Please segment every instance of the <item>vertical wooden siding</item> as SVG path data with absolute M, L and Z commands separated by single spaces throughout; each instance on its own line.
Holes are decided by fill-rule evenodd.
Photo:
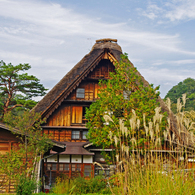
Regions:
M 47 125 L 50 126 L 70 126 L 71 110 L 71 106 L 62 106 L 54 112 L 51 117 L 50 116 L 47 122 Z
M 97 67 L 82 81 L 76 89 L 72 91 L 72 93 L 68 96 L 66 100 L 68 100 L 66 104 L 62 103 L 60 107 L 54 111 L 52 115 L 47 119 L 47 123 L 46 126 L 58 126 L 63 127 L 63 126 L 67 127 L 72 125 L 73 126 L 77 126 L 84 125 L 86 121 L 84 120 L 83 111 L 84 113 L 84 108 L 83 106 L 86 106 L 86 102 L 85 105 L 84 105 L 83 101 L 95 101 L 98 97 L 99 92 L 100 94 L 100 86 L 98 85 L 99 79 L 109 79 L 109 72 L 114 72 L 114 68 L 115 68 L 112 63 L 108 60 L 101 60 Z M 45 133 L 49 135 L 51 139 L 58 141 L 72 141 L 71 136 L 71 129 L 44 129 L 44 133 Z M 76 98 L 76 92 L 77 88 L 81 88 L 84 89 L 85 95 L 84 93 L 84 98 L 81 98 L 83 96 L 79 96 L 80 98 Z M 80 141 L 78 140 L 73 140 L 76 141 Z M 105 87 L 104 85 L 103 88 Z
M 7 154 L 5 153 L 10 151 L 10 143 L 8 142 L 0 142 L 0 154 Z
M 53 140 L 60 141 L 71 141 L 71 130 L 64 130 L 48 129 L 44 129 L 43 132 L 44 133 L 50 136 L 48 137 Z
M 82 88 L 85 89 L 85 97 L 83 98 L 77 98 L 76 95 L 76 91 L 75 89 L 67 99 L 72 100 L 92 100 L 92 101 L 97 99 L 98 97 L 99 86 L 98 83 L 100 79 L 109 79 L 109 74 L 110 72 L 114 72 L 115 67 L 114 66 L 109 60 L 102 60 L 96 68 L 89 74 L 85 80 L 86 81 L 82 81 L 78 87 L 78 88 Z
M 88 78 L 95 78 L 100 79 L 104 78 L 108 79 L 109 77 L 109 72 L 114 72 L 115 67 L 114 66 L 109 60 L 102 60 L 102 62 L 101 60 L 99 64 L 88 76 Z
M 82 106 L 72 106 L 72 123 L 82 123 L 83 108 Z
M 84 98 L 77 98 L 76 95 L 76 88 L 67 99 L 68 100 L 88 100 L 93 101 L 97 99 L 98 97 L 98 93 L 100 93 L 100 87 L 98 83 L 99 82 L 91 82 L 83 81 L 78 87 L 78 88 L 82 88 L 85 89 L 85 94 Z M 103 86 L 104 89 L 107 86 Z

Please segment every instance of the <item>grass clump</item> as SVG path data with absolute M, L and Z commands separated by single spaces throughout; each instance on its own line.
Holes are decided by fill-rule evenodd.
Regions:
M 32 195 L 34 190 L 36 189 L 37 185 L 36 181 L 34 179 L 26 177 L 25 175 L 21 175 L 19 179 L 19 181 L 16 187 L 16 195 Z
M 151 166 L 149 167 L 135 167 L 134 164 L 131 170 L 130 169 L 127 176 L 123 173 L 118 173 L 118 175 L 115 175 L 115 182 L 117 177 L 117 182 L 118 182 L 116 186 L 118 186 L 113 189 L 113 194 L 122 194 L 143 195 L 151 194 L 168 195 L 179 194 L 186 195 L 190 195 L 195 194 L 195 183 L 194 179 L 195 177 L 194 170 L 184 169 L 173 170 L 169 172 L 164 171 L 162 167 L 157 169 Z
M 66 177 L 57 177 L 56 179 L 56 183 L 54 187 L 53 189 L 52 187 L 52 192 L 56 194 L 68 194 L 74 186 L 74 184 L 73 180 L 69 179 Z
M 58 177 L 56 180 L 56 184 L 52 190 L 53 193 L 58 194 L 87 194 L 92 193 L 107 194 L 111 194 L 111 192 L 109 188 L 107 188 L 107 181 L 102 177 L 104 176 L 96 176 L 98 177 L 86 179 L 81 177 L 79 177 L 74 179 L 70 179 L 65 177 Z

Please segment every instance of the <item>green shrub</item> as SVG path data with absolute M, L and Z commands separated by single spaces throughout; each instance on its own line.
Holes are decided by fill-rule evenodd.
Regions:
M 106 179 L 102 176 L 97 176 L 94 178 L 87 179 L 80 177 L 75 179 L 74 183 L 75 185 L 75 187 L 72 192 L 74 193 L 72 194 L 81 194 L 94 193 L 109 194 L 111 193 L 109 188 L 107 187 L 107 183 Z
M 73 180 L 68 178 L 65 176 L 61 177 L 56 178 L 56 183 L 54 187 L 52 188 L 52 192 L 56 194 L 69 194 L 69 193 L 74 186 L 74 182 Z
M 17 184 L 16 191 L 16 195 L 32 195 L 34 190 L 36 189 L 37 185 L 34 179 L 31 179 L 22 175 L 19 179 L 18 186 Z
M 91 189 L 92 191 L 91 190 L 92 193 L 96 192 L 101 191 L 106 188 L 107 183 L 104 177 L 100 175 L 101 176 L 96 176 L 95 178 L 91 179 Z
M 90 191 L 89 180 L 88 182 L 85 178 L 79 177 L 74 180 L 75 188 L 73 189 L 73 193 L 80 194 L 84 193 L 85 194 L 89 193 Z
M 104 176 L 98 176 L 94 178 L 87 179 L 80 177 L 77 178 L 73 180 L 74 179 L 69 179 L 65 177 L 64 178 L 58 177 L 56 180 L 56 184 L 52 190 L 53 193 L 58 194 L 83 194 L 94 193 L 105 194 L 109 194 L 111 193 L 109 188 L 107 186 L 107 181 L 102 177 Z

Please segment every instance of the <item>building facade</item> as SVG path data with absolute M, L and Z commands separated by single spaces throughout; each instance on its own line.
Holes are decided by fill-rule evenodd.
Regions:
M 42 127 L 44 133 L 49 135 L 50 139 L 61 144 L 65 144 L 65 151 L 51 150 L 46 153 L 44 157 L 44 161 L 42 169 L 42 176 L 45 176 L 45 183 L 50 185 L 55 182 L 55 178 L 60 175 L 63 174 L 69 177 L 76 177 L 79 175 L 83 177 L 88 177 L 93 176 L 102 172 L 99 168 L 94 166 L 94 162 L 97 162 L 101 164 L 105 167 L 105 173 L 108 175 L 112 167 L 107 166 L 103 157 L 101 154 L 102 149 L 96 148 L 87 140 L 86 136 L 88 132 L 86 125 L 86 120 L 85 116 L 86 110 L 93 102 L 97 100 L 100 87 L 98 84 L 100 80 L 105 80 L 109 79 L 109 73 L 115 71 L 114 63 L 120 61 L 120 56 L 122 53 L 121 47 L 117 44 L 117 40 L 113 39 L 100 39 L 102 40 L 97 40 L 91 51 L 63 77 L 34 108 L 35 112 L 41 112 L 43 118 L 46 118 L 46 122 Z M 163 112 L 167 112 L 171 120 L 171 134 L 169 135 L 175 134 L 175 140 L 183 144 L 186 144 L 186 137 L 189 137 L 188 132 L 185 131 L 180 134 L 178 132 L 176 119 L 172 112 L 167 107 L 161 98 L 159 97 L 159 102 Z M 147 81 L 139 73 L 145 86 L 149 85 Z M 111 149 L 107 149 L 107 153 L 111 151 Z M 134 66 L 130 62 L 130 66 Z
M 105 166 L 105 161 L 101 153 L 101 149 L 95 148 L 89 142 L 86 137 L 88 130 L 86 126 L 87 121 L 85 117 L 86 109 L 98 98 L 99 88 L 99 80 L 105 80 L 109 79 L 109 73 L 115 71 L 114 63 L 120 60 L 120 55 L 122 51 L 116 40 L 112 39 L 97 40 L 96 43 L 89 54 L 88 54 L 65 75 L 61 80 L 34 108 L 36 112 L 41 112 L 43 117 L 46 118 L 46 122 L 42 127 L 44 133 L 49 135 L 50 139 L 65 145 L 65 151 L 61 152 L 51 150 L 46 153 L 44 159 L 43 175 L 45 175 L 46 183 L 52 184 L 58 175 L 64 174 L 70 177 L 76 177 L 79 175 L 83 177 L 90 177 L 100 173 L 99 168 L 94 166 L 93 162 L 98 162 Z M 111 167 L 105 167 L 106 173 L 108 173 Z

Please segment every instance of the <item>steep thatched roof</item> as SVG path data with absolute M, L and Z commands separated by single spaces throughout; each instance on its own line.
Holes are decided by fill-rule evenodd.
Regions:
M 59 81 L 45 96 L 33 109 L 37 112 L 41 112 L 43 117 L 49 117 L 52 113 L 63 101 L 79 84 L 98 64 L 102 58 L 105 52 L 109 54 L 113 61 L 120 61 L 120 56 L 122 53 L 121 47 L 117 43 L 117 39 L 101 39 L 97 40 L 89 54 L 83 57 L 83 59 L 79 62 Z M 177 120 L 173 113 L 168 108 L 162 99 L 159 96 L 158 101 L 159 102 L 163 112 L 167 112 L 171 121 L 171 131 L 175 134 L 177 142 L 181 144 L 193 146 L 194 140 L 195 140 L 185 128 L 183 128 L 183 131 L 179 133 L 177 125 Z M 144 86 L 149 86 L 149 84 L 139 72 L 137 74 L 141 76 Z M 130 66 L 134 68 L 134 66 L 130 61 Z
M 113 43 L 112 39 L 111 39 L 107 41 L 106 42 L 102 41 L 96 43 L 93 47 L 90 53 L 88 54 L 79 62 L 61 79 L 45 96 L 33 109 L 37 112 L 42 112 L 42 115 L 47 118 L 55 108 L 57 108 L 66 97 L 70 94 L 89 73 L 91 71 L 92 71 L 101 59 L 101 56 L 103 56 L 105 52 L 108 52 L 113 56 L 119 61 L 120 60 L 120 56 L 122 53 L 121 47 L 116 43 Z

